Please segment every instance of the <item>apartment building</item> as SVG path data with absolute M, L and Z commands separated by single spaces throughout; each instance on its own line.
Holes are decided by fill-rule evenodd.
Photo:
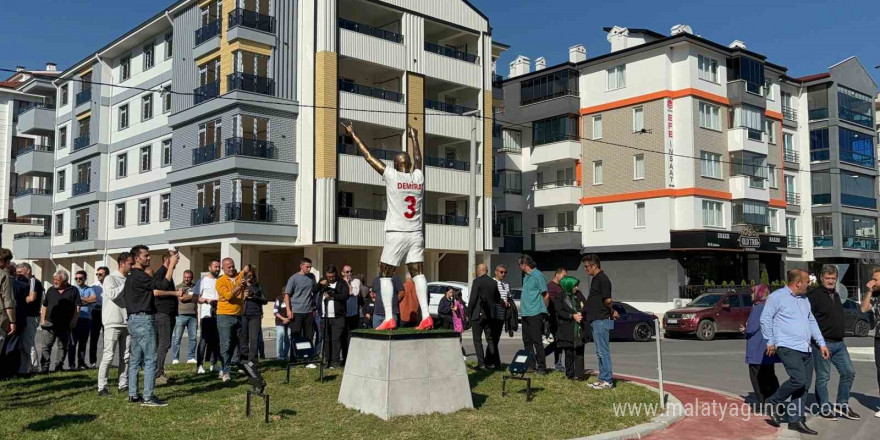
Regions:
M 180 269 L 203 270 L 210 258 L 226 257 L 259 266 L 263 284 L 276 293 L 304 255 L 312 259 L 315 267 L 347 263 L 370 276 L 375 276 L 384 239 L 385 195 L 380 176 L 359 156 L 338 122 L 350 120 L 376 156 L 389 163 L 395 152 L 408 150 L 405 134 L 407 123 L 418 130 L 426 167 L 426 273 L 433 279 L 465 279 L 466 272 L 468 194 L 477 193 L 477 251 L 484 260 L 492 250 L 491 169 L 492 104 L 493 62 L 507 46 L 493 43 L 487 18 L 466 1 L 358 0 L 299 2 L 291 0 L 181 0 L 64 71 L 55 83 L 59 105 L 53 122 L 58 144 L 54 157 L 54 194 L 50 258 L 61 268 L 91 272 L 139 242 L 160 250 L 176 246 L 182 255 Z M 476 137 L 478 163 L 470 163 L 470 141 Z M 477 182 L 469 182 L 469 167 L 476 167 Z
M 17 72 L 0 82 L 0 175 L 0 211 L 4 212 L 0 224 L 0 246 L 12 249 L 16 260 L 32 260 L 49 257 L 48 228 L 52 209 L 52 186 L 55 115 L 55 90 L 51 80 L 60 73 L 54 63 L 47 63 L 45 69 L 29 70 L 21 66 L 17 68 Z M 34 268 L 39 275 L 42 269 L 38 266 Z

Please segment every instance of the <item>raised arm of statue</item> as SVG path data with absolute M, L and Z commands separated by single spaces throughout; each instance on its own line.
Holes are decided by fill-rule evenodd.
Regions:
M 418 139 L 418 132 L 413 126 L 407 125 L 407 131 L 408 135 L 412 143 L 413 159 L 413 170 L 418 169 L 422 169 L 423 163 L 420 146 Z
M 352 138 L 355 144 L 365 159 L 380 175 L 384 175 L 385 165 L 382 161 L 373 156 L 359 138 L 355 132 L 352 123 L 350 122 L 340 122 L 340 123 L 346 131 Z

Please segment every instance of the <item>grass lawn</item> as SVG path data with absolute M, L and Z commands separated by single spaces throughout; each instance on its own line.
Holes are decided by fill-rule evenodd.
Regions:
M 570 382 L 560 372 L 533 379 L 534 400 L 527 404 L 524 392 L 512 392 L 501 398 L 501 373 L 469 370 L 475 408 L 453 414 L 395 418 L 388 422 L 347 409 L 336 402 L 342 375 L 342 370 L 330 370 L 324 383 L 316 382 L 318 370 L 295 369 L 291 373 L 291 384 L 283 385 L 285 366 L 277 362 L 264 362 L 262 369 L 271 399 L 270 424 L 262 423 L 262 407 L 255 407 L 255 418 L 245 419 L 245 392 L 250 386 L 241 374 L 228 384 L 222 384 L 215 374 L 195 375 L 193 365 L 168 366 L 167 371 L 173 382 L 157 388 L 156 394 L 170 403 L 165 408 L 149 408 L 128 404 L 126 395 L 115 393 L 115 383 L 111 380 L 111 396 L 100 398 L 96 392 L 96 371 L 54 373 L 24 380 L 18 379 L 0 383 L 0 440 L 51 439 L 186 439 L 347 439 L 450 439 L 467 438 L 566 439 L 621 429 L 648 421 L 648 415 L 615 417 L 611 405 L 618 402 L 655 403 L 657 395 L 637 385 L 620 382 L 614 390 L 598 391 L 589 389 L 584 382 Z M 507 384 L 514 391 L 523 389 L 524 383 L 513 381 Z

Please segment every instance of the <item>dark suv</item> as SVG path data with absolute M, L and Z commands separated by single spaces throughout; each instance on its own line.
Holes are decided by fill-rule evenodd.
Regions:
M 745 326 L 751 310 L 752 302 L 750 294 L 733 292 L 717 292 L 702 294 L 685 307 L 668 311 L 664 316 L 663 321 L 667 338 L 685 334 L 695 333 L 698 339 L 705 341 L 714 340 L 716 333 L 739 333 L 741 326 Z

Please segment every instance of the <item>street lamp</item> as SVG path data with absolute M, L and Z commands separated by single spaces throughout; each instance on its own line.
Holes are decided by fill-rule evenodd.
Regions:
M 471 286 L 474 278 L 476 262 L 476 194 L 477 176 L 476 172 L 477 162 L 477 149 L 476 145 L 478 121 L 479 120 L 480 110 L 472 110 L 461 115 L 470 117 L 472 122 L 472 127 L 470 147 L 470 159 L 469 180 L 470 184 L 468 204 L 468 254 L 467 285 Z

